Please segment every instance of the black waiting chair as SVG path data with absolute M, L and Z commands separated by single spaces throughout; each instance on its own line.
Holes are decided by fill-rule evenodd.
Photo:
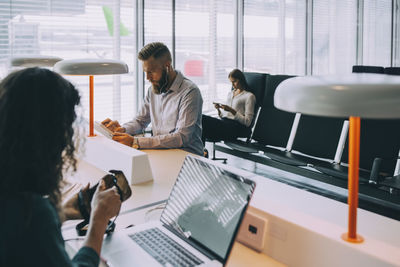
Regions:
M 303 166 L 310 164 L 316 165 L 321 163 L 324 159 L 327 162 L 333 162 L 338 148 L 339 139 L 340 139 L 345 120 L 342 118 L 335 118 L 315 116 L 301 114 L 300 120 L 298 125 L 291 152 L 293 158 L 297 160 L 297 164 L 294 160 L 292 165 Z M 303 155 L 297 155 L 299 151 Z
M 400 67 L 387 67 L 384 69 L 384 73 L 386 74 L 393 75 L 400 75 Z
M 266 78 L 265 92 L 261 109 L 254 131 L 252 138 L 257 144 L 263 147 L 270 146 L 285 148 L 290 135 L 295 115 L 294 113 L 286 112 L 278 109 L 273 105 L 275 91 L 277 87 L 281 82 L 295 76 L 283 75 L 271 75 Z M 269 149 L 265 149 L 265 152 Z
M 249 86 L 251 92 L 255 95 L 256 101 L 254 116 L 252 123 L 249 128 L 249 132 L 237 137 L 240 138 L 245 138 L 246 141 L 250 140 L 252 135 L 254 126 L 257 119 L 261 103 L 263 98 L 265 85 L 265 80 L 268 75 L 269 74 L 261 73 L 244 72 L 244 75 Z M 225 164 L 227 160 L 226 158 L 220 158 L 216 157 L 216 148 L 215 146 L 217 142 L 224 141 L 226 145 L 230 146 L 230 140 L 225 140 L 221 139 L 215 140 L 207 139 L 206 141 L 214 143 L 213 144 L 212 160 L 222 160 Z
M 365 170 L 367 174 L 367 179 L 372 180 L 377 183 L 379 179 L 393 175 L 400 147 L 400 119 L 382 119 L 378 120 L 374 119 L 361 119 L 360 140 L 360 159 L 359 163 L 360 171 Z M 346 163 L 348 162 L 348 145 L 346 144 L 343 156 L 342 161 Z M 376 175 L 375 177 L 371 177 L 372 174 Z M 374 173 L 371 172 L 375 169 Z
M 354 65 L 352 68 L 352 72 L 355 73 L 370 73 L 383 74 L 384 72 L 384 68 L 380 66 L 376 66 L 358 65 Z
M 225 142 L 232 150 L 231 154 L 235 154 L 239 152 L 248 153 L 257 153 L 262 150 L 266 155 L 270 152 L 274 152 L 278 153 L 285 149 L 291 132 L 292 126 L 296 114 L 283 111 L 276 108 L 273 103 L 274 94 L 277 86 L 286 79 L 294 77 L 295 76 L 283 75 L 266 75 L 265 83 L 263 87 L 259 88 L 265 88 L 264 94 L 260 104 L 261 105 L 259 115 L 255 123 L 251 139 L 246 141 L 238 140 L 230 142 Z M 226 151 L 224 147 L 216 144 L 215 149 L 218 150 Z M 278 148 L 276 149 L 270 147 L 272 146 Z

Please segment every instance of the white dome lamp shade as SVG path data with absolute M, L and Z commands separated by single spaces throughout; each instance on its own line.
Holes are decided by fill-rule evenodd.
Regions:
M 358 181 L 359 176 L 360 134 L 360 117 L 374 119 L 393 119 L 400 118 L 400 77 L 381 74 L 350 74 L 348 75 L 310 76 L 293 78 L 283 81 L 278 87 L 274 96 L 274 105 L 281 110 L 292 112 L 298 112 L 310 115 L 333 117 L 342 117 L 349 118 L 349 157 L 348 180 L 348 203 L 349 207 L 348 232 L 343 234 L 342 238 L 348 242 L 357 243 L 363 242 L 363 237 L 357 234 Z
M 90 89 L 89 94 L 89 137 L 95 136 L 94 131 L 94 75 L 104 75 L 123 74 L 129 72 L 127 64 L 122 61 L 118 60 L 106 59 L 73 59 L 69 60 L 64 60 L 57 62 L 54 66 L 54 71 L 55 71 L 61 74 L 70 75 L 89 75 L 89 85 Z
M 57 57 L 53 56 L 37 55 L 27 55 L 25 56 L 16 56 L 11 58 L 10 61 L 10 65 L 13 67 L 52 67 L 58 62 L 62 60 L 62 58 Z

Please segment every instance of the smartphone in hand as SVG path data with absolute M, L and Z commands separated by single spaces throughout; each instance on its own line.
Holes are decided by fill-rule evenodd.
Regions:
M 213 102 L 213 104 L 219 106 L 217 107 L 222 107 L 223 104 L 215 102 Z

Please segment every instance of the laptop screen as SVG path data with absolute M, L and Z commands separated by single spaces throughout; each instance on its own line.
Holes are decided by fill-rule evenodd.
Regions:
M 172 227 L 187 238 L 195 241 L 213 252 L 223 260 L 226 260 L 232 242 L 254 189 L 255 184 L 251 181 L 204 161 L 188 156 L 185 160 L 161 217 L 162 222 Z

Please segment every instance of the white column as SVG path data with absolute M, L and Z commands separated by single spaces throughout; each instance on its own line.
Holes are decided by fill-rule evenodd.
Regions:
M 121 49 L 120 42 L 120 0 L 114 0 L 113 19 L 113 58 L 120 61 L 120 53 Z M 113 118 L 119 120 L 121 119 L 121 77 L 118 75 L 113 75 Z
M 216 61 L 217 53 L 217 4 L 216 0 L 210 0 L 209 24 L 209 56 L 208 60 L 209 64 L 209 77 L 208 81 L 209 89 L 211 95 L 211 99 L 217 99 L 216 70 L 217 59 Z

